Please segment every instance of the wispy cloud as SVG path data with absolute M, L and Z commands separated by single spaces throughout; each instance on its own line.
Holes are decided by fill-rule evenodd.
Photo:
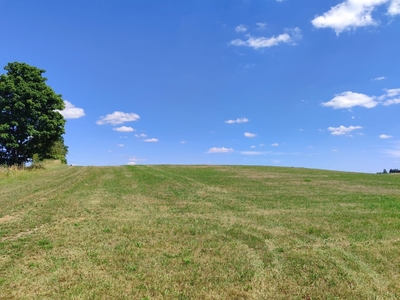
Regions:
M 95 123 L 99 125 L 109 124 L 116 125 L 121 124 L 127 122 L 137 121 L 140 117 L 140 116 L 134 113 L 126 113 L 118 111 L 116 111 L 111 114 L 109 114 L 104 117 L 103 116 Z
M 393 144 L 393 148 L 383 150 L 383 154 L 384 153 L 391 157 L 400 157 L 400 142 L 396 142 L 394 143 Z
M 274 147 L 276 147 L 280 145 L 278 143 L 274 143 L 270 145 Z
M 387 78 L 383 76 L 380 77 L 377 77 L 370 80 L 373 81 L 379 81 L 384 80 Z
M 159 140 L 156 138 L 148 138 L 150 139 L 145 139 L 144 142 L 153 143 L 157 143 Z
M 400 104 L 400 98 L 396 98 L 398 99 L 391 99 L 387 100 L 382 104 L 385 106 L 387 106 L 395 104 Z
M 60 110 L 56 110 L 66 119 L 76 119 L 85 116 L 84 109 L 76 107 L 70 102 L 66 100 L 64 100 L 65 106 L 64 110 L 58 111 Z
M 379 138 L 382 139 L 387 139 L 392 138 L 392 136 L 384 134 L 379 135 Z
M 290 153 L 282 152 L 264 151 L 240 151 L 239 153 L 243 155 L 253 156 L 264 155 L 280 156 L 285 155 L 299 155 L 302 153 L 296 152 Z
M 254 37 L 250 35 L 246 35 L 247 40 L 237 39 L 233 40 L 228 44 L 235 46 L 241 46 L 250 47 L 257 50 L 258 49 L 273 47 L 283 43 L 284 44 L 290 44 L 295 45 L 297 41 L 302 38 L 301 31 L 298 27 L 291 29 L 287 29 L 286 32 L 277 36 L 269 37 Z
M 260 29 L 265 29 L 267 24 L 264 22 L 260 22 L 256 23 L 256 24 L 258 28 L 258 29 L 262 30 Z
M 355 130 L 362 129 L 362 126 L 352 126 L 346 127 L 342 125 L 338 127 L 328 127 L 328 129 L 331 133 L 333 135 L 344 135 L 348 134 L 353 131 Z
M 148 135 L 141 133 L 143 134 L 135 134 L 135 137 L 138 138 L 146 138 L 147 136 Z
M 246 32 L 248 29 L 249 28 L 245 25 L 241 24 L 239 25 L 235 28 L 235 30 L 236 32 L 241 33 Z
M 400 95 L 400 88 L 395 88 L 397 89 L 388 89 L 384 90 L 386 91 L 386 96 L 389 97 L 394 97 Z
M 116 128 L 113 128 L 113 130 L 120 132 L 132 132 L 136 130 L 131 127 L 123 126 L 120 127 Z
M 379 100 L 384 101 L 381 103 L 385 106 L 387 106 L 395 104 L 400 104 L 400 97 L 396 98 L 393 98 L 400 95 L 400 88 L 395 88 L 397 89 L 385 89 L 386 93 L 378 98 Z
M 240 154 L 245 155 L 255 156 L 256 155 L 267 155 L 271 153 L 272 152 L 262 151 L 241 151 Z
M 254 67 L 256 65 L 253 63 L 248 63 L 244 64 L 238 64 L 241 66 L 246 69 L 249 69 Z
M 116 146 L 123 147 L 124 147 L 124 144 L 119 144 Z
M 337 35 L 346 30 L 353 30 L 359 27 L 370 26 L 374 26 L 379 23 L 373 19 L 372 12 L 379 6 L 388 3 L 390 4 L 388 8 L 388 14 L 393 16 L 399 14 L 400 14 L 400 0 L 347 0 L 333 7 L 322 15 L 315 17 L 312 21 L 313 26 L 317 28 L 330 28 L 334 30 Z
M 235 120 L 228 120 L 224 122 L 228 124 L 240 123 L 244 123 L 249 122 L 249 119 L 245 118 L 238 118 Z
M 205 153 L 211 154 L 214 153 L 228 153 L 233 152 L 233 149 L 231 148 L 219 147 L 221 148 L 215 147 L 211 148 Z
M 244 136 L 248 138 L 252 138 L 256 137 L 257 134 L 248 132 L 246 132 L 245 131 Z

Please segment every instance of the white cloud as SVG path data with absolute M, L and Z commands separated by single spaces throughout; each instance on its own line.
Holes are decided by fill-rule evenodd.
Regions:
M 238 118 L 235 120 L 228 120 L 224 122 L 228 124 L 241 123 L 245 123 L 249 121 L 247 118 Z
M 108 124 L 116 125 L 121 124 L 125 122 L 129 122 L 136 121 L 141 118 L 140 117 L 140 116 L 134 113 L 126 113 L 118 111 L 116 111 L 111 114 L 109 114 L 104 117 L 100 117 L 100 119 L 95 123 L 99 125 Z
M 280 145 L 278 143 L 274 143 L 270 145 L 274 147 L 276 147 Z
M 362 129 L 362 127 L 360 126 L 352 126 L 346 127 L 342 125 L 339 127 L 329 127 L 328 129 L 331 133 L 333 135 L 343 135 L 348 134 L 353 131 L 358 129 Z
M 148 142 L 155 143 L 159 141 L 157 138 L 148 138 L 150 139 L 145 139 L 144 142 Z
M 118 144 L 119 147 L 124 147 L 124 144 Z
M 331 28 L 338 34 L 345 30 L 350 30 L 359 27 L 376 25 L 378 23 L 373 19 L 372 14 L 373 10 L 377 7 L 388 2 L 391 2 L 389 9 L 389 13 L 393 15 L 397 14 L 398 5 L 399 0 L 347 0 L 333 7 L 322 15 L 315 18 L 312 21 L 313 26 L 317 28 Z
M 249 148 L 255 149 L 253 148 L 255 148 L 257 147 L 253 145 Z
M 336 94 L 334 98 L 327 102 L 321 104 L 323 105 L 321 106 L 332 107 L 335 109 L 351 108 L 355 106 L 360 106 L 368 108 L 372 108 L 376 106 L 379 102 L 375 101 L 376 97 L 371 97 L 367 95 L 364 94 L 348 91 L 340 94 Z
M 383 76 L 380 77 L 377 77 L 370 80 L 373 81 L 379 81 L 384 80 L 387 78 Z
M 114 128 L 112 129 L 119 132 L 132 132 L 136 130 L 131 127 L 123 126 L 122 127 Z
M 400 13 L 400 0 L 392 0 L 389 6 L 388 11 L 389 15 L 395 16 L 393 15 L 399 15 Z
M 220 148 L 215 147 L 211 148 L 206 152 L 210 154 L 213 153 L 228 153 L 233 152 L 233 149 L 232 148 L 228 148 L 222 147 Z
M 248 29 L 248 27 L 244 25 L 240 24 L 241 25 L 238 25 L 235 29 L 236 32 L 241 33 L 246 32 Z
M 392 138 L 392 136 L 384 134 L 382 134 L 378 136 L 380 137 L 378 138 L 385 139 Z
M 132 162 L 128 162 L 127 165 L 136 165 L 137 163 L 133 161 Z
M 253 138 L 257 135 L 256 134 L 248 132 L 246 132 L 245 131 L 244 136 L 249 138 Z
M 138 138 L 145 138 L 148 136 L 145 134 L 135 134 L 135 137 Z
M 57 110 L 65 119 L 76 119 L 85 116 L 84 110 L 82 108 L 78 108 L 76 107 L 70 102 L 66 100 L 64 100 L 65 106 L 64 110 L 61 111 Z
M 282 43 L 291 44 L 295 44 L 297 40 L 301 39 L 301 30 L 298 28 L 292 28 L 294 29 L 289 29 L 284 33 L 277 36 L 269 37 L 270 38 L 264 37 L 254 37 L 248 34 L 246 40 L 238 39 L 233 40 L 228 44 L 235 46 L 245 46 L 250 47 L 254 49 L 268 48 L 274 46 L 276 46 Z

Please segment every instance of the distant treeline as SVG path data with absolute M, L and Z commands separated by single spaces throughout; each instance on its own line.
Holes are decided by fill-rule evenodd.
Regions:
M 386 169 L 384 169 L 383 172 L 378 172 L 378 174 L 382 174 L 393 173 L 400 173 L 400 170 L 398 169 L 390 169 L 388 173 Z

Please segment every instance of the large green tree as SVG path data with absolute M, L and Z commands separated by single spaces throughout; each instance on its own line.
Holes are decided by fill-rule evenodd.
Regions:
M 22 165 L 26 162 L 30 162 L 35 154 L 41 158 L 45 158 L 50 153 L 53 146 L 58 142 L 63 142 L 62 136 L 65 132 L 65 118 L 56 110 L 61 110 L 65 107 L 61 95 L 56 94 L 46 83 L 47 78 L 43 77 L 44 70 L 31 66 L 25 63 L 14 62 L 5 66 L 6 74 L 0 75 L 0 164 L 15 165 Z

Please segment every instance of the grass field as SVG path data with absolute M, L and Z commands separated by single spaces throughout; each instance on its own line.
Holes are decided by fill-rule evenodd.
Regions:
M 350 173 L 294 168 L 227 166 L 135 166 L 113 167 L 70 167 L 53 165 L 44 170 L 9 172 L 0 170 L 0 299 L 400 299 L 400 175 L 390 174 L 385 175 Z

